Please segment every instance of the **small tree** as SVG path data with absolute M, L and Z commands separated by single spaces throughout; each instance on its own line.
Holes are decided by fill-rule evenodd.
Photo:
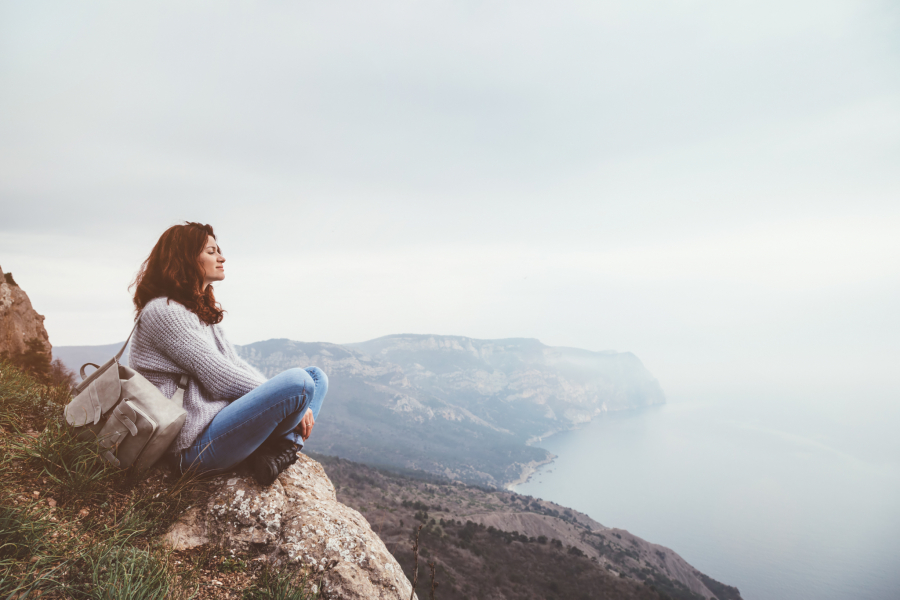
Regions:
M 50 385 L 61 386 L 73 387 L 76 383 L 76 377 L 74 372 L 67 367 L 61 360 L 57 358 L 52 361 L 50 365 L 49 380 Z
M 45 351 L 43 342 L 38 338 L 32 338 L 26 341 L 26 348 L 19 358 L 20 367 L 27 372 L 31 373 L 41 380 L 46 380 L 49 376 L 51 365 L 51 356 Z

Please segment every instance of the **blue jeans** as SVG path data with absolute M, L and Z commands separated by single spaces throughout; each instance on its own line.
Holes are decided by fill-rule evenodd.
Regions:
M 299 434 L 293 431 L 309 408 L 316 420 L 328 387 L 327 375 L 317 367 L 310 367 L 305 369 L 293 368 L 283 372 L 231 403 L 220 411 L 192 445 L 181 451 L 179 469 L 183 472 L 189 469 L 202 474 L 210 474 L 225 471 L 245 459 L 267 440 L 280 438 L 292 441 L 302 447 L 303 441 Z

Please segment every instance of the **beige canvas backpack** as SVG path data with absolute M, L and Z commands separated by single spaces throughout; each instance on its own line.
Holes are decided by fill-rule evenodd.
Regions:
M 83 380 L 74 390 L 72 401 L 67 405 L 64 412 L 67 423 L 76 431 L 79 439 L 96 438 L 99 444 L 101 457 L 115 466 L 122 468 L 134 467 L 137 473 L 145 472 L 158 460 L 180 432 L 186 417 L 183 407 L 183 396 L 189 377 L 182 373 L 175 395 L 169 400 L 152 383 L 128 366 L 120 365 L 119 361 L 140 320 L 140 315 L 125 343 L 116 355 L 102 366 L 87 362 L 79 371 Z M 98 369 L 85 378 L 86 366 L 93 366 Z

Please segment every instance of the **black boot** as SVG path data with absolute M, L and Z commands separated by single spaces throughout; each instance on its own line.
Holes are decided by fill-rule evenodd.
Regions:
M 265 486 L 271 485 L 282 471 L 298 460 L 297 452 L 299 447 L 291 441 L 282 439 L 272 443 L 266 442 L 247 458 L 253 476 L 260 485 Z

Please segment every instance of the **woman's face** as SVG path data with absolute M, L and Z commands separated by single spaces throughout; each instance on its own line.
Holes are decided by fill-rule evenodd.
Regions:
M 204 273 L 203 291 L 212 282 L 224 280 L 225 276 L 224 267 L 225 258 L 221 254 L 215 238 L 212 236 L 208 236 L 207 244 L 201 252 L 199 258 L 199 263 Z

